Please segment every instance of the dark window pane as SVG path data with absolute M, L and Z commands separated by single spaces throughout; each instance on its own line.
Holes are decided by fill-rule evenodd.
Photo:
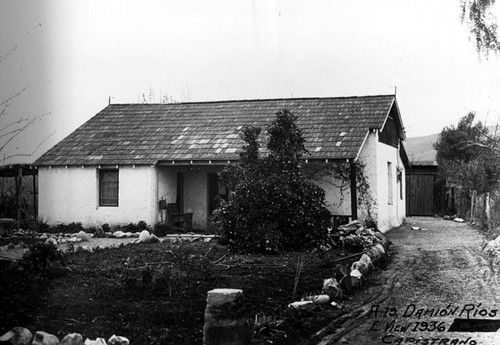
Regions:
M 99 170 L 99 206 L 118 206 L 118 170 Z

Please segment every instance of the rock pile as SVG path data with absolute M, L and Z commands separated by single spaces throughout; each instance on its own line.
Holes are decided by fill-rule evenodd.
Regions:
M 104 338 L 98 338 L 94 340 L 86 339 L 84 342 L 82 334 L 76 333 L 72 333 L 67 335 L 60 341 L 57 336 L 42 331 L 38 331 L 33 335 L 29 329 L 22 327 L 16 327 L 11 330 L 0 337 L 0 344 L 21 345 L 129 345 L 129 340 L 125 337 L 113 335 L 106 342 Z
M 483 252 L 486 258 L 480 257 L 480 267 L 479 271 L 482 273 L 482 278 L 488 281 L 492 281 L 498 285 L 497 276 L 500 270 L 500 235 L 498 237 L 485 243 L 483 247 Z
M 389 243 L 381 233 L 372 229 L 363 227 L 359 221 L 354 221 L 340 228 L 332 235 L 341 245 L 346 247 L 350 244 L 356 244 L 351 249 L 361 248 L 363 251 L 358 253 L 359 259 L 351 264 L 349 268 L 343 265 L 339 264 L 333 270 L 334 276 L 323 280 L 322 294 L 318 295 L 309 296 L 300 301 L 289 304 L 289 307 L 298 310 L 310 310 L 316 305 L 329 303 L 333 306 L 340 307 L 338 303 L 343 300 L 344 295 L 352 293 L 353 288 L 362 286 L 364 277 L 374 270 L 377 265 L 385 258 Z

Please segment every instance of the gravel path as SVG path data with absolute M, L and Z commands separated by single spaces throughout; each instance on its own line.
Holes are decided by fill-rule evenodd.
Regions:
M 484 332 L 448 332 L 455 319 L 460 318 L 470 325 L 469 319 L 484 319 L 495 329 L 500 328 L 494 320 L 500 321 L 500 288 L 494 279 L 489 279 L 482 271 L 486 263 L 483 258 L 482 248 L 484 243 L 482 235 L 466 224 L 434 218 L 412 217 L 407 220 L 409 226 L 400 227 L 387 233 L 387 238 L 393 242 L 393 246 L 397 251 L 390 266 L 384 271 L 379 271 L 376 279 L 381 279 L 385 282 L 371 291 L 369 297 L 341 319 L 334 321 L 326 335 L 317 344 L 418 344 L 422 345 L 479 344 L 489 345 L 500 344 L 500 333 Z M 411 226 L 419 227 L 428 230 L 412 230 Z

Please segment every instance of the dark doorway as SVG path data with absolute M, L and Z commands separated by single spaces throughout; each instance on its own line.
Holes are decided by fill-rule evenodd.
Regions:
M 214 210 L 218 208 L 221 199 L 227 200 L 228 195 L 228 191 L 226 186 L 220 182 L 219 178 L 217 173 L 209 173 L 207 182 L 208 186 L 208 215 L 210 218 Z
M 184 211 L 184 173 L 177 173 L 177 177 L 176 196 L 176 202 L 179 213 L 183 213 Z

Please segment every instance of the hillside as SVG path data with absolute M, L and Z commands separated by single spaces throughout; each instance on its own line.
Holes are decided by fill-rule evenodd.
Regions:
M 408 138 L 403 143 L 408 155 L 408 157 L 412 165 L 436 165 L 436 152 L 433 147 L 433 145 L 437 140 L 439 136 L 439 132 L 431 135 L 418 137 Z

